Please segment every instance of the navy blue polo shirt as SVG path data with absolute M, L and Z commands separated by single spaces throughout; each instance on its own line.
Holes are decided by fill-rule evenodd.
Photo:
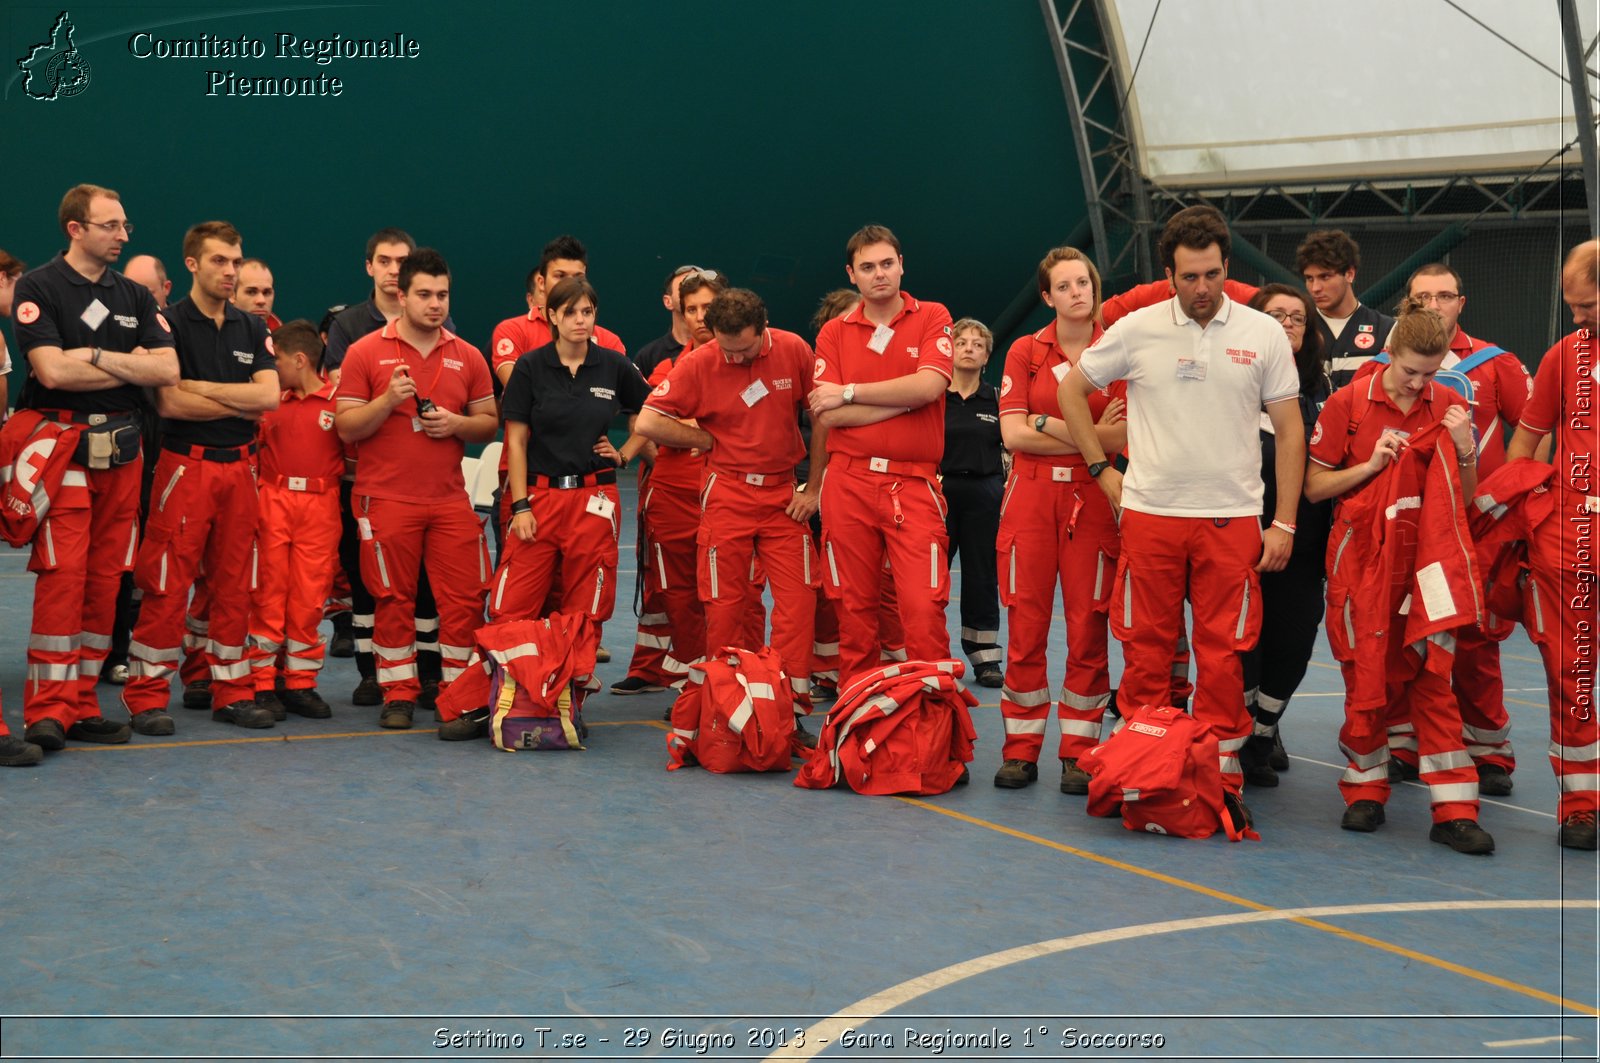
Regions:
M 684 345 L 678 342 L 670 331 L 645 345 L 634 356 L 635 363 L 647 381 L 661 362 L 674 359 L 685 350 Z
M 254 373 L 276 369 L 264 323 L 254 315 L 246 313 L 226 302 L 221 328 L 188 297 L 168 306 L 166 314 L 174 330 L 181 378 L 228 384 L 251 383 Z M 240 447 L 255 438 L 256 422 L 242 417 L 227 417 L 202 422 L 162 417 L 163 441 L 190 446 L 215 447 Z
M 162 315 L 149 291 L 108 267 L 97 282 L 85 278 L 59 254 L 49 262 L 25 274 L 17 282 L 12 308 L 18 346 L 24 357 L 33 349 L 52 346 L 64 349 L 91 347 L 126 353 L 140 346 L 152 351 L 175 346 L 169 320 Z M 31 374 L 18 397 L 19 408 L 72 410 L 93 413 L 118 413 L 146 408 L 142 387 L 126 384 L 105 390 L 77 391 L 46 388 Z
M 999 423 L 998 394 L 991 384 L 983 381 L 970 398 L 963 399 L 954 389 L 946 391 L 945 416 L 945 449 L 940 472 L 946 475 L 960 474 L 984 476 L 998 476 L 1002 474 L 1002 439 Z
M 574 376 L 562 363 L 553 343 L 519 356 L 504 392 L 503 419 L 527 424 L 531 428 L 527 454 L 528 475 L 555 476 L 582 475 L 616 467 L 593 452 L 593 447 L 619 412 L 637 413 L 648 396 L 650 388 L 636 366 L 624 354 L 590 343 L 586 358 Z

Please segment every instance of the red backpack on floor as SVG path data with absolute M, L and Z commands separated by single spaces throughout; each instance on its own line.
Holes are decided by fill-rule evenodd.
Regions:
M 1251 828 L 1236 832 L 1224 804 L 1218 741 L 1209 727 L 1176 707 L 1145 706 L 1133 711 L 1113 735 L 1078 759 L 1079 766 L 1091 774 L 1087 810 L 1091 816 L 1116 816 L 1119 807 L 1127 829 L 1192 838 L 1206 838 L 1223 828 L 1231 841 L 1260 837 Z
M 475 635 L 477 646 L 463 674 L 442 691 L 439 704 L 463 713 L 487 707 L 489 711 L 489 735 L 496 747 L 506 751 L 583 749 L 587 730 L 580 717 L 585 692 L 579 678 L 592 674 L 598 635 L 588 615 L 555 613 L 543 619 L 507 622 L 481 627 Z
M 964 776 L 977 737 L 969 712 L 978 700 L 958 681 L 966 667 L 958 660 L 899 662 L 858 676 L 843 689 L 828 716 L 816 748 L 795 779 L 795 786 L 824 790 L 844 783 L 861 794 L 938 794 L 950 791 Z
M 788 771 L 791 765 L 791 744 L 795 732 L 793 696 L 790 683 L 777 654 L 770 647 L 757 652 L 728 646 L 703 662 L 690 666 L 685 688 L 671 707 L 672 732 L 667 737 L 668 771 L 696 764 L 716 773 Z

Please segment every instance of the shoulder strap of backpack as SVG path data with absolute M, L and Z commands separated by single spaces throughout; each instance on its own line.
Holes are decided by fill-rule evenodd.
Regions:
M 1467 374 L 1501 354 L 1506 353 L 1504 349 L 1496 346 L 1491 345 L 1472 353 L 1467 357 L 1462 359 L 1450 369 L 1463 374 Z

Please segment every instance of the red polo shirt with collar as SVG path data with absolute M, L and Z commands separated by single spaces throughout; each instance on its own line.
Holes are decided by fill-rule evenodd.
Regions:
M 927 368 L 950 382 L 953 374 L 953 342 L 950 334 L 951 314 L 941 303 L 919 301 L 902 291 L 903 307 L 888 326 L 893 332 L 880 354 L 869 346 L 878 326 L 864 317 L 864 302 L 843 317 L 826 322 L 818 336 L 814 377 L 815 383 L 860 384 L 899 378 Z M 876 424 L 831 429 L 827 439 L 828 453 L 860 458 L 880 457 L 895 461 L 939 464 L 944 454 L 944 399 L 942 391 L 938 399 L 910 412 Z
M 740 474 L 789 474 L 805 454 L 804 444 L 799 431 L 796 405 L 811 392 L 814 357 L 810 346 L 797 334 L 768 327 L 757 356 L 743 364 L 730 362 L 715 340 L 679 358 L 664 381 L 653 390 L 644 407 L 679 420 L 693 419 L 716 439 L 706 461 L 712 469 Z
M 420 394 L 446 410 L 465 415 L 471 403 L 494 399 L 488 366 L 478 349 L 447 330 L 441 329 L 439 342 L 426 357 L 399 336 L 395 321 L 351 344 L 343 363 L 336 400 L 367 402 L 384 393 L 396 365 L 406 364 Z M 391 411 L 374 434 L 360 442 L 355 488 L 356 494 L 407 501 L 434 501 L 451 492 L 466 492 L 460 465 L 466 446 L 460 438 L 432 439 L 417 427 L 419 412 L 410 398 Z

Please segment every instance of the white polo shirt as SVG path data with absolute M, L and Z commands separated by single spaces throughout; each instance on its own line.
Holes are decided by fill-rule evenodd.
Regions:
M 1121 379 L 1127 381 L 1129 465 L 1123 488 L 1124 508 L 1156 515 L 1211 518 L 1259 516 L 1264 498 L 1258 429 L 1264 404 L 1297 397 L 1299 384 L 1293 355 L 1282 327 L 1270 317 L 1224 297 L 1215 317 L 1203 328 L 1183 313 L 1177 298 L 1132 312 L 1115 323 L 1082 357 L 1078 367 L 1097 388 Z

